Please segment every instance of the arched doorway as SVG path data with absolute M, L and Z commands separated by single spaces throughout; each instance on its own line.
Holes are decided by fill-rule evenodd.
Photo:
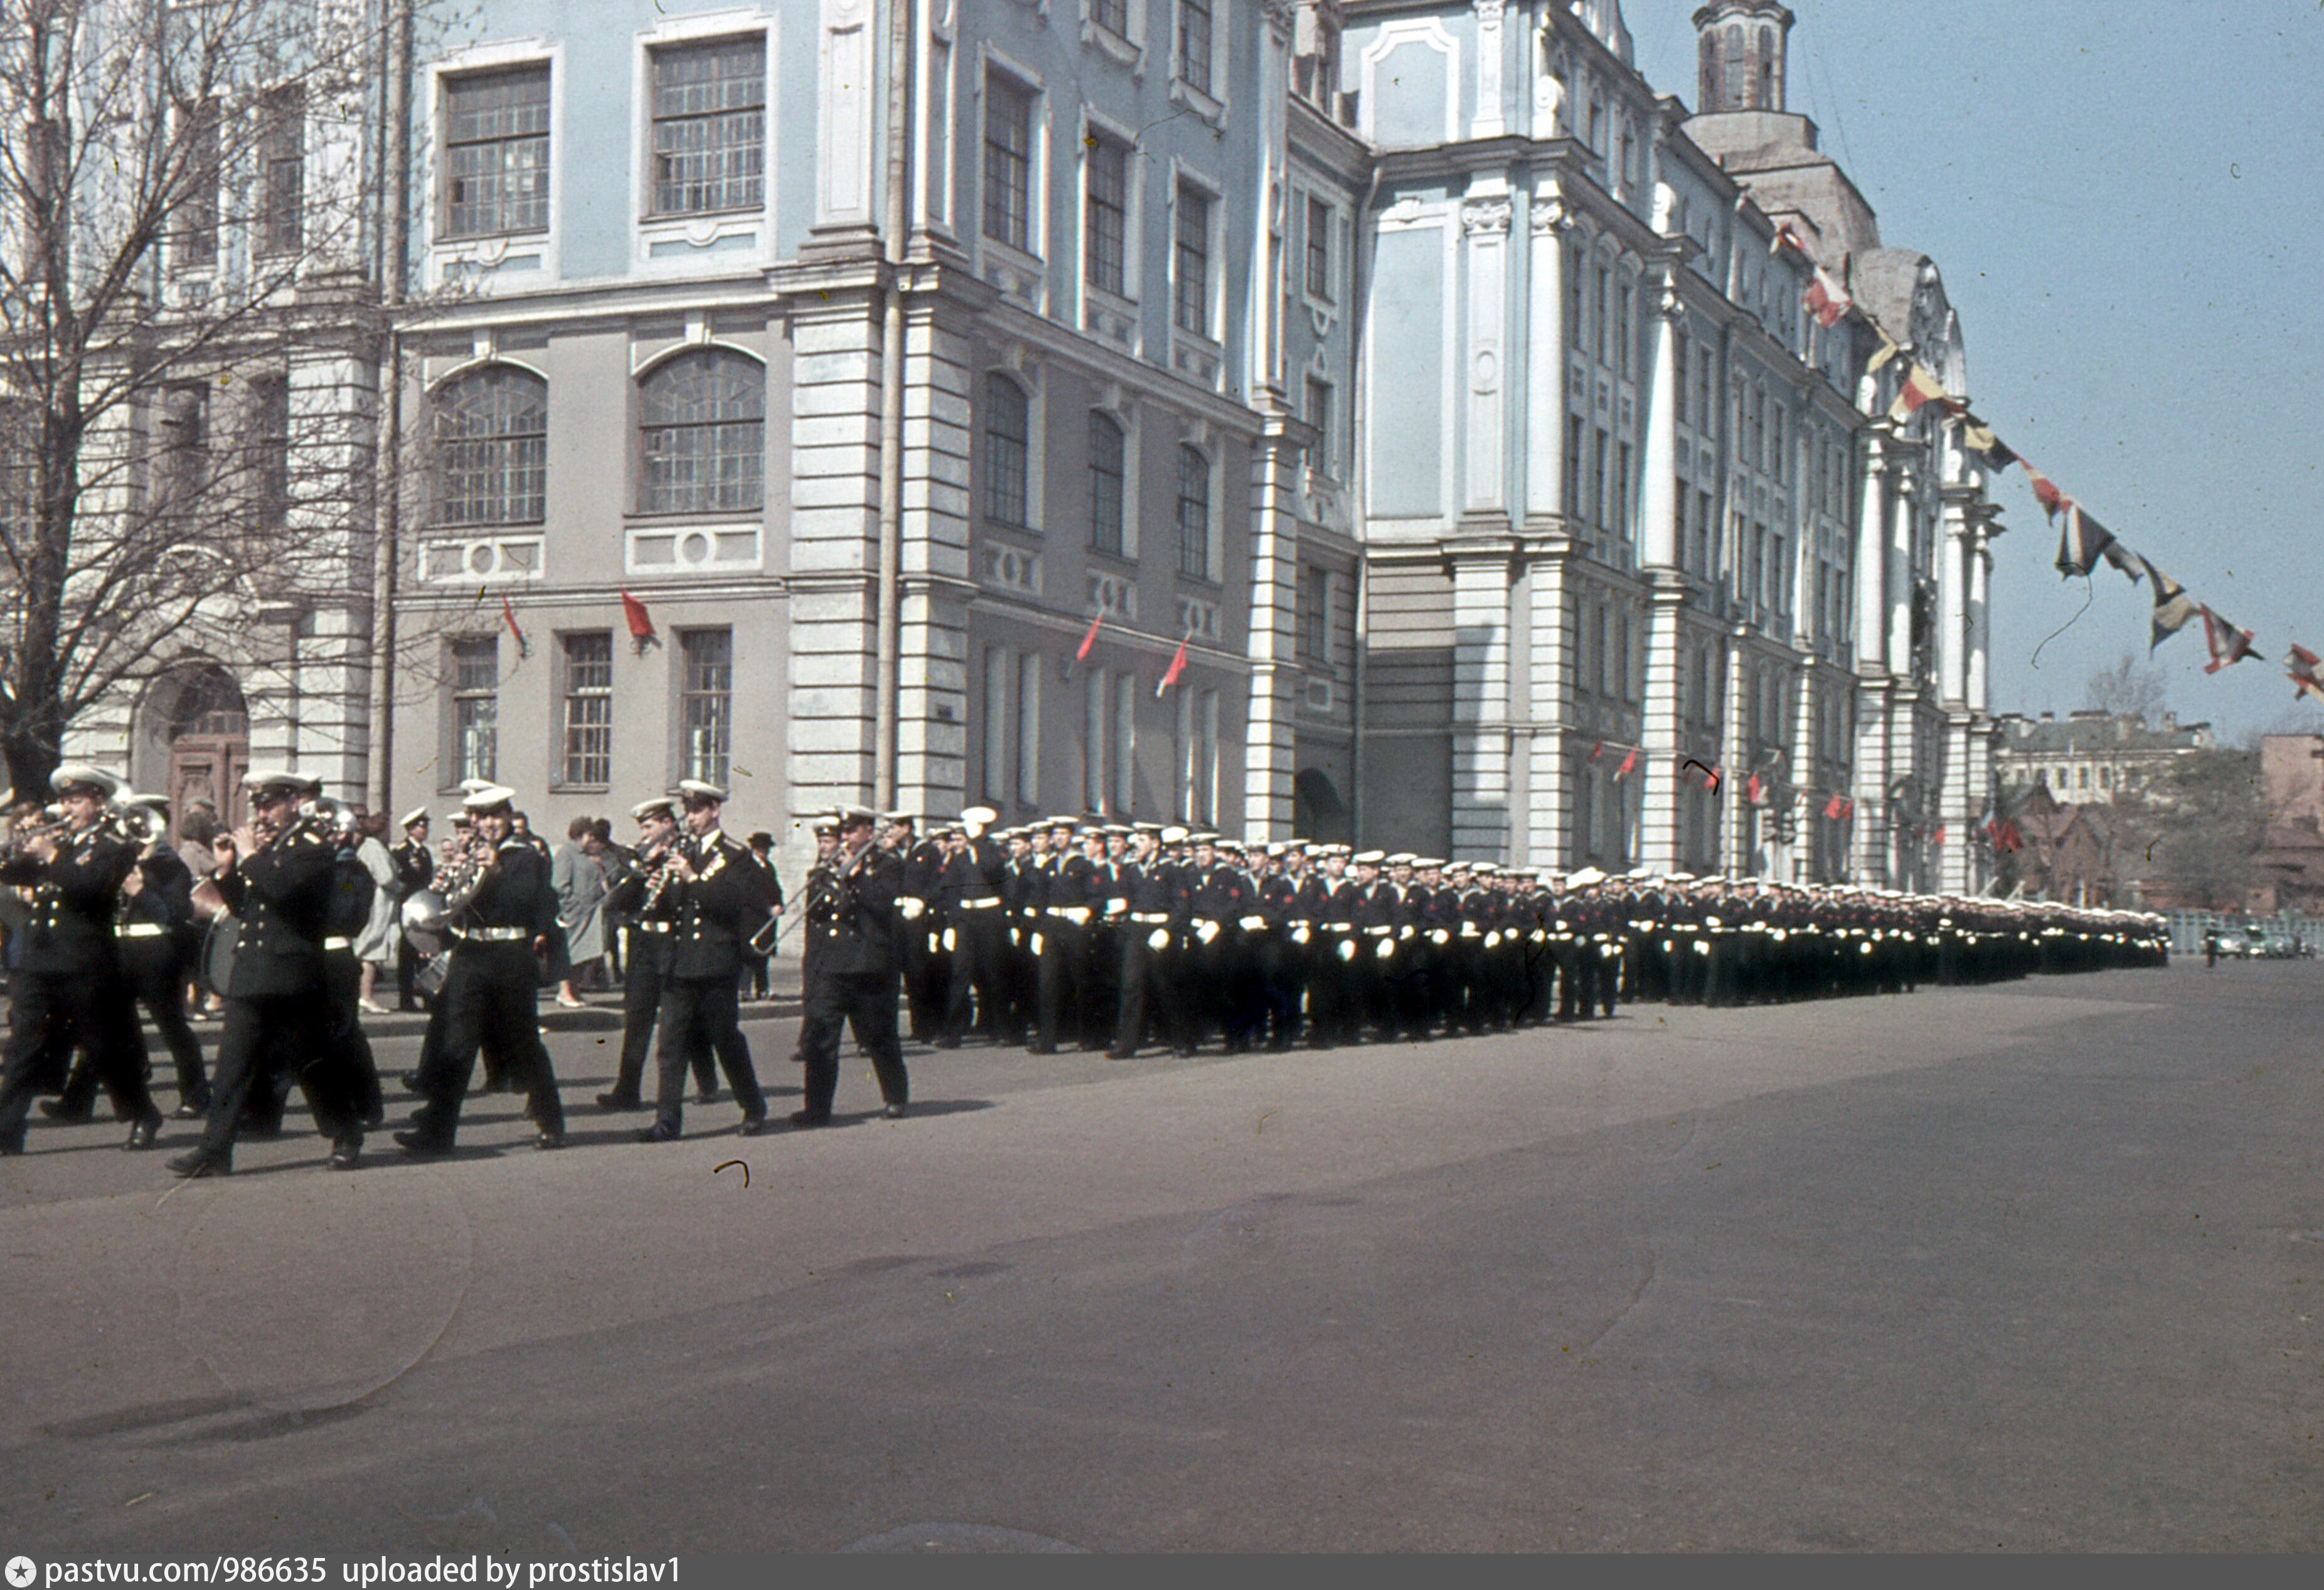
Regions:
M 1354 838 L 1351 813 L 1329 774 L 1322 769 L 1313 766 L 1297 770 L 1294 777 L 1294 832 L 1301 837 L 1321 843 L 1350 843 Z
M 148 703 L 147 736 L 161 754 L 162 792 L 170 798 L 173 842 L 184 819 L 197 806 L 207 804 L 228 827 L 240 825 L 244 817 L 241 782 L 247 769 L 249 753 L 248 718 L 243 693 L 230 673 L 215 663 L 205 663 L 178 670 L 158 682 Z

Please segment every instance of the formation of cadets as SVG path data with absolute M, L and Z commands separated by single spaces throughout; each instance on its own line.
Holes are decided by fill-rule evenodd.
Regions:
M 803 894 L 802 1107 L 787 1117 L 795 1130 L 830 1121 L 846 1034 L 868 1057 L 890 1119 L 910 1105 L 903 1040 L 954 1049 L 972 1037 L 1038 1053 L 1246 1050 L 1418 1041 L 1609 1016 L 1625 1001 L 1723 1005 L 1821 998 L 2166 962 L 2167 932 L 2153 914 L 1677 874 L 1557 874 L 1298 841 L 1248 842 L 1181 827 L 1060 818 L 1001 830 L 990 808 L 932 824 L 849 807 L 814 825 L 817 853 Z M 199 885 L 166 842 L 166 806 L 89 767 L 64 766 L 53 777 L 54 806 L 22 812 L 0 861 L 9 932 L 10 1027 L 0 1075 L 0 1154 L 23 1153 L 30 1109 L 86 1120 L 101 1086 L 140 1151 L 160 1134 L 140 1007 L 172 1055 L 180 1118 L 202 1122 L 199 1143 L 169 1162 L 184 1178 L 229 1172 L 237 1135 L 278 1132 L 291 1082 L 302 1092 L 337 1169 L 354 1169 L 387 1105 L 359 1015 L 355 939 L 371 912 L 373 880 L 356 858 L 352 813 L 288 772 L 249 775 L 250 826 L 215 839 L 212 873 Z M 783 897 L 772 870 L 719 828 L 724 790 L 691 781 L 632 809 L 640 837 L 606 901 L 629 921 L 621 1056 L 604 1111 L 652 1110 L 640 1142 L 678 1141 L 689 1075 L 706 1101 L 723 1070 L 749 1136 L 767 1128 L 767 1105 L 738 1016 L 742 970 L 773 944 Z M 486 1089 L 521 1091 L 539 1148 L 566 1143 L 564 1105 L 535 1013 L 542 954 L 558 920 L 547 846 L 518 827 L 512 790 L 476 783 L 464 798 L 465 835 L 439 863 L 400 846 L 396 872 L 425 887 L 404 910 L 412 981 L 431 996 L 418 1068 L 401 1080 L 422 1102 L 397 1143 L 418 1159 L 450 1152 L 479 1058 Z M 202 894 L 234 927 L 204 971 L 226 1007 L 210 1077 L 184 1014 Z

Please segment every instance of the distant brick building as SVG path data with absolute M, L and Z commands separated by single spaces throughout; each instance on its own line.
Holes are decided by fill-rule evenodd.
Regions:
M 2111 804 L 2126 794 L 2145 790 L 2175 758 L 2213 747 L 2216 742 L 2208 723 L 2180 723 L 2175 713 L 2163 713 L 2158 725 L 2150 728 L 2141 717 L 2081 709 L 2061 720 L 2046 711 L 2034 719 L 2021 714 L 2002 714 L 1996 758 L 1996 779 L 2005 796 L 2043 786 L 2061 802 Z

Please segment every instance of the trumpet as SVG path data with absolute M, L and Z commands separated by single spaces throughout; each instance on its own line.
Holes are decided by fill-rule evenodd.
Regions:
M 70 834 L 70 825 L 66 819 L 60 818 L 20 827 L 13 833 L 4 846 L 0 846 L 0 865 L 21 859 L 23 851 L 31 843 L 38 839 L 60 837 Z
M 437 874 L 432 891 L 442 897 L 448 911 L 466 905 L 480 885 L 483 873 L 493 858 L 493 847 L 484 841 L 481 835 L 471 832 L 462 846 Z

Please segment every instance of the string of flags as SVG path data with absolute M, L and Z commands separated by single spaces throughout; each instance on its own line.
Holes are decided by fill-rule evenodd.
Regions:
M 1961 422 L 1961 445 L 1994 476 L 2019 467 L 2047 519 L 2059 526 L 2061 540 L 2055 564 L 2062 578 L 2088 577 L 2101 561 L 2150 588 L 2153 600 L 2150 626 L 2150 655 L 2166 639 L 2200 619 L 2208 653 L 2205 672 L 2213 674 L 2246 658 L 2262 657 L 2254 634 L 2189 595 L 2184 587 L 2136 551 L 1974 414 L 1964 401 L 1950 396 L 1936 374 L 1913 360 L 1887 415 L 1900 424 L 1932 403 Z M 1828 329 L 1852 313 L 1860 315 L 1880 337 L 1883 344 L 1867 365 L 1869 374 L 1904 354 L 1903 345 L 1849 294 L 1847 283 L 1821 263 L 1797 229 L 1788 221 L 1779 224 L 1770 245 L 1771 255 L 1791 248 L 1811 265 L 1811 277 L 1801 296 L 1802 307 Z M 2324 680 L 2317 654 L 2294 644 L 2282 660 L 2299 698 L 2324 702 Z

